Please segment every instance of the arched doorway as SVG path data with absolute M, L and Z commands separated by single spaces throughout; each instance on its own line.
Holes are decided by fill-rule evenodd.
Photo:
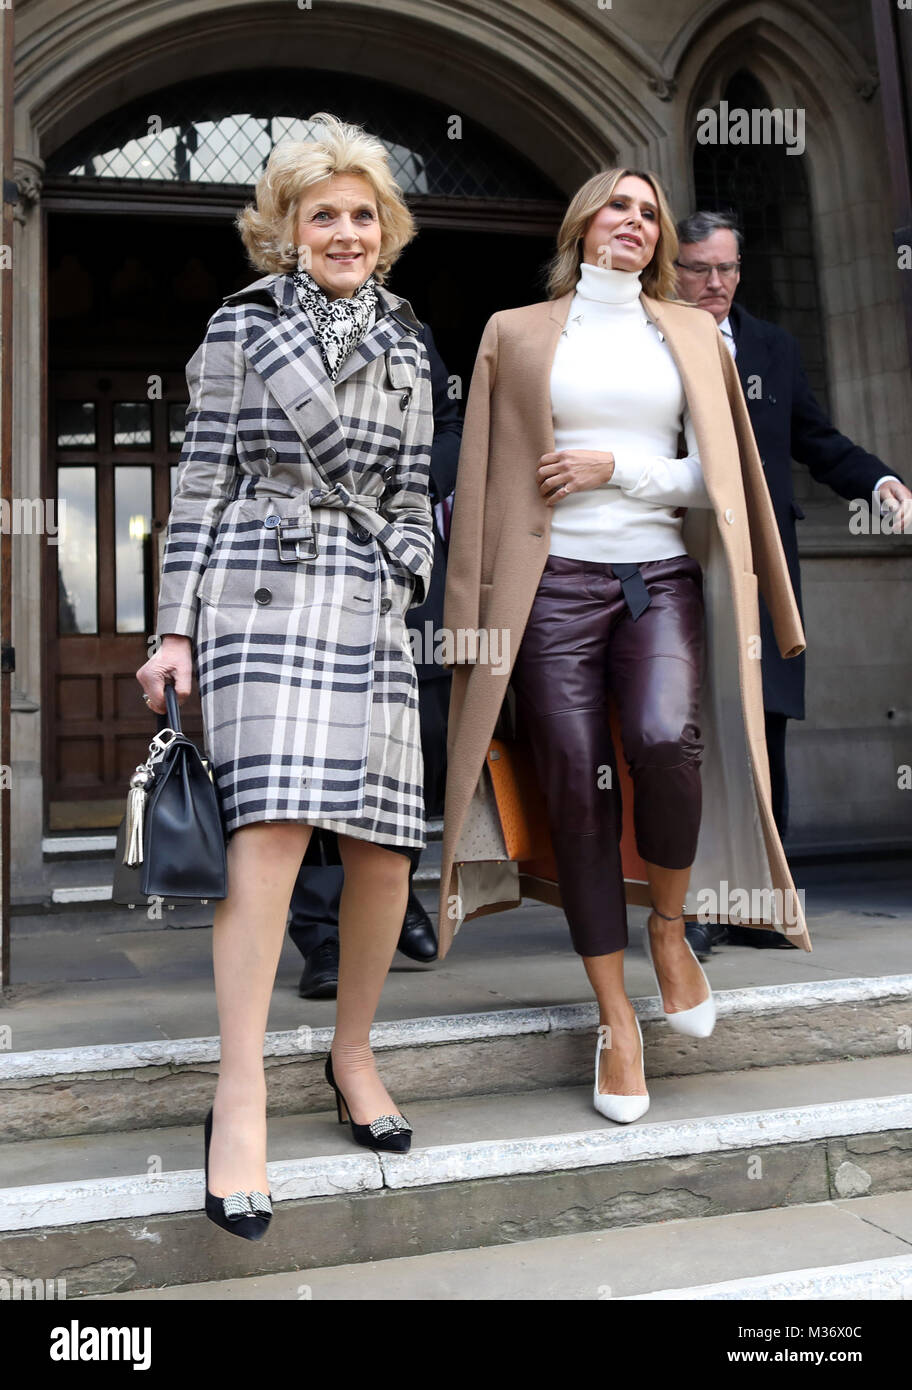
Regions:
M 483 324 L 493 311 L 542 297 L 542 272 L 563 208 L 560 191 L 521 155 L 471 121 L 454 119 L 442 105 L 384 83 L 360 81 L 347 97 L 344 75 L 287 69 L 267 72 L 260 83 L 235 72 L 177 84 L 110 113 L 62 145 L 47 162 L 42 199 L 47 218 L 49 412 L 46 492 L 66 503 L 59 545 L 46 562 L 45 777 L 48 828 L 57 830 L 111 825 L 120 817 L 126 780 L 148 744 L 149 724 L 132 675 L 145 658 L 153 623 L 160 538 L 168 512 L 182 439 L 185 365 L 221 297 L 255 278 L 233 225 L 275 142 L 308 137 L 299 94 L 306 91 L 308 112 L 325 109 L 363 124 L 383 140 L 422 231 L 396 267 L 393 285 L 431 325 L 447 366 L 466 386 Z M 199 733 L 198 708 L 187 706 L 187 731 Z

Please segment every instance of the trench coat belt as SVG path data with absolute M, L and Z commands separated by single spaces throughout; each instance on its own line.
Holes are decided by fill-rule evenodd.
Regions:
M 328 488 L 295 489 L 291 486 L 285 486 L 271 479 L 249 475 L 239 480 L 235 497 L 263 497 L 294 498 L 298 500 L 299 509 L 297 518 L 281 518 L 276 514 L 265 516 L 264 525 L 274 530 L 280 560 L 292 562 L 317 559 L 318 550 L 311 515 L 313 508 L 324 507 L 343 510 L 361 522 L 361 530 L 375 534 L 389 525 L 379 513 L 381 496 L 352 493 L 339 482 Z M 293 544 L 295 550 L 290 554 L 286 548 Z

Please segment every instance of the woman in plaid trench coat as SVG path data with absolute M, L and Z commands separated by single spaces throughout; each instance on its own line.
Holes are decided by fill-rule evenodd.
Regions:
M 229 896 L 214 913 L 214 963 L 222 1045 L 210 1158 L 210 1192 L 228 1202 L 221 1225 L 256 1239 L 268 1221 L 263 1037 L 292 888 L 313 826 L 337 830 L 346 874 L 341 907 L 337 1022 L 328 1075 L 344 1095 L 357 1141 L 374 1148 L 406 1148 L 411 1134 L 376 1073 L 367 1038 L 406 906 L 409 862 L 404 850 L 425 845 L 416 673 L 403 614 L 425 598 L 434 553 L 428 479 L 433 423 L 429 366 L 418 323 L 408 303 L 381 287 L 387 271 L 415 230 L 379 141 L 322 113 L 319 139 L 276 147 L 239 226 L 251 260 L 269 273 L 223 301 L 187 369 L 191 399 L 163 566 L 158 615 L 161 649 L 137 675 L 154 710 L 164 711 L 163 680 L 174 678 L 179 697 L 187 698 L 195 655 L 206 733 L 229 835 Z

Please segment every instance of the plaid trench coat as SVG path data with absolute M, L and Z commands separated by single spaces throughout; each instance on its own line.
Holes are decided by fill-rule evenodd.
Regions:
M 411 305 L 379 286 L 376 318 L 332 382 L 326 373 L 311 320 L 298 301 L 290 273 L 266 276 L 226 298 L 209 322 L 204 341 L 186 366 L 190 396 L 184 441 L 162 566 L 157 632 L 193 637 L 207 751 L 214 767 L 227 833 L 252 822 L 294 820 L 402 849 L 425 846 L 417 676 L 403 614 L 426 597 L 435 545 L 428 485 L 433 419 L 429 363 Z

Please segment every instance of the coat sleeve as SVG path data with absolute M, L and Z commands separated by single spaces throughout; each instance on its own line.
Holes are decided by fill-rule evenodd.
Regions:
M 806 647 L 804 630 L 789 575 L 781 538 L 737 370 L 721 334 L 717 332 L 718 348 L 739 449 L 752 555 L 759 590 L 767 605 L 781 656 L 785 658 L 799 655 Z
M 885 476 L 898 477 L 877 457 L 869 453 L 836 429 L 816 400 L 805 373 L 798 344 L 792 336 L 787 334 L 792 351 L 793 364 L 792 369 L 791 453 L 794 459 L 807 466 L 816 481 L 828 486 L 845 499 L 865 498 L 869 500 L 879 481 Z
M 695 431 L 692 422 L 689 408 L 685 405 L 682 420 L 687 452 L 683 457 L 642 456 L 628 450 L 614 451 L 614 467 L 611 479 L 603 487 L 617 486 L 628 496 L 661 506 L 711 508 L 712 504 L 706 489 Z
M 384 501 L 382 514 L 396 531 L 387 548 L 388 553 L 416 582 L 408 607 L 421 605 L 427 597 L 434 554 L 434 528 L 430 494 L 430 461 L 434 427 L 431 376 L 426 348 L 421 343 L 415 385 L 403 428 L 394 489 Z
M 198 612 L 197 587 L 208 562 L 222 512 L 233 496 L 237 477 L 236 430 L 246 371 L 238 307 L 223 305 L 211 316 L 203 342 L 186 365 L 189 397 L 182 454 L 167 532 L 158 602 L 157 634 L 194 637 Z
M 496 380 L 498 349 L 498 327 L 496 314 L 488 321 L 481 340 L 470 385 L 459 457 L 449 540 L 443 626 L 446 632 L 455 634 L 460 630 L 475 632 L 479 624 L 484 526 L 490 443 L 492 395 Z M 471 664 L 476 658 L 476 644 L 471 641 L 458 641 L 454 639 L 451 644 L 456 664 Z

